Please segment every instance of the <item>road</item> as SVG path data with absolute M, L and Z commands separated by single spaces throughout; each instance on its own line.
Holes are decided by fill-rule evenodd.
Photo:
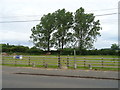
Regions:
M 118 88 L 118 81 L 116 80 L 108 80 L 98 79 L 94 79 L 78 78 L 62 77 L 52 76 L 42 76 L 32 75 L 28 75 L 14 74 L 9 72 L 3 71 L 2 76 L 2 88 Z

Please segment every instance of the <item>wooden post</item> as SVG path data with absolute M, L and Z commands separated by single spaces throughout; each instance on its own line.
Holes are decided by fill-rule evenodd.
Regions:
M 4 55 L 2 58 L 2 63 L 4 66 Z
M 88 65 L 89 69 L 92 69 L 92 65 L 90 64 Z
M 32 65 L 32 67 L 35 67 L 35 62 L 33 62 Z
M 46 64 L 45 62 L 45 68 L 49 67 L 48 66 L 47 62 Z
M 115 63 L 115 59 L 113 58 L 114 63 Z
M 61 58 L 60 57 L 61 51 L 59 49 L 58 60 L 58 68 L 61 69 Z
M 17 64 L 17 59 L 15 59 L 15 67 Z
M 69 67 L 69 54 L 67 57 L 67 67 Z
M 86 63 L 85 58 L 84 56 L 84 67 L 86 67 Z
M 45 67 L 45 57 L 43 57 L 43 67 Z
M 59 41 L 59 48 L 58 59 L 58 68 L 61 69 L 61 61 L 60 56 L 61 52 L 60 47 L 60 38 L 58 39 Z
M 28 64 L 30 67 L 30 56 L 29 58 Z
M 103 57 L 100 59 L 102 59 L 101 63 L 102 65 L 102 69 L 103 67 Z
M 58 68 L 61 68 L 60 56 L 58 56 Z

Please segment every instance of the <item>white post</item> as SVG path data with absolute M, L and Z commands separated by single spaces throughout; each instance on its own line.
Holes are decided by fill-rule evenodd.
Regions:
M 77 67 L 76 62 L 76 51 L 74 47 L 74 69 L 78 68 Z

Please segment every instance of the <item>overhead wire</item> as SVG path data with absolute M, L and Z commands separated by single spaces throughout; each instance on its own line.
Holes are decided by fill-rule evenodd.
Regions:
M 22 21 L 1 21 L 0 23 L 9 23 L 22 22 L 30 22 L 41 21 L 39 20 L 25 20 L 27 21 L 23 20 L 24 21 L 20 20 Z
M 17 23 L 17 22 L 36 22 L 36 21 L 40 21 L 40 20 L 0 21 L 0 23 Z M 108 14 L 95 15 L 95 16 L 108 16 L 108 15 L 114 15 L 119 13 L 108 13 Z M 119 14 L 120 14 L 120 13 Z
M 104 16 L 109 15 L 120 14 L 120 13 L 110 13 L 106 14 L 96 15 L 94 16 Z
M 0 17 L 1 18 L 10 18 L 23 17 L 32 17 L 43 16 L 41 15 L 24 15 L 22 16 L 6 16 Z M 105 9 L 95 10 L 85 11 L 88 12 L 92 12 L 95 11 L 93 12 L 100 11 L 106 11 L 111 10 L 118 9 L 120 8 L 108 8 L 110 9 Z
M 85 11 L 88 12 L 92 12 L 95 11 L 93 12 L 100 11 L 105 11 L 118 9 L 120 8 L 108 8 L 110 9 L 105 9 L 95 10 Z

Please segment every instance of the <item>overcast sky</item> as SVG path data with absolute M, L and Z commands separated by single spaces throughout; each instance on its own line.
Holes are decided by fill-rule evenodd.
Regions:
M 39 23 L 39 21 L 25 22 L 16 22 L 4 23 L 2 22 L 11 21 L 17 21 L 36 20 L 40 20 L 41 16 L 45 15 L 43 14 L 51 13 L 59 9 L 63 9 L 64 8 L 68 11 L 74 12 L 81 7 L 82 7 L 85 9 L 86 13 L 94 13 L 94 15 L 100 15 L 112 13 L 118 13 L 118 1 L 120 0 L 0 0 L 0 43 L 7 43 L 17 45 L 22 45 L 30 47 L 34 45 L 30 42 L 31 29 L 32 27 Z M 95 41 L 94 47 L 98 49 L 105 48 L 110 48 L 112 43 L 118 43 L 118 14 L 114 14 L 112 15 L 96 16 L 96 20 L 99 19 L 102 27 L 101 33 L 101 37 L 98 37 L 96 43 Z

